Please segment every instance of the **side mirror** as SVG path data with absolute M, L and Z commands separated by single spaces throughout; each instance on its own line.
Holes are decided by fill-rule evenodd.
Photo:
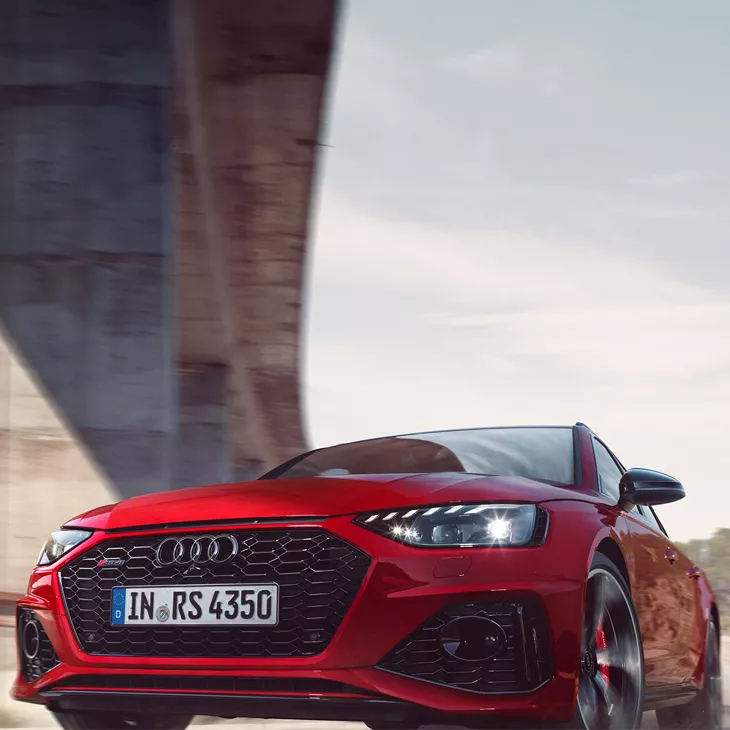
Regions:
M 681 483 L 675 479 L 663 473 L 641 468 L 634 468 L 627 471 L 620 480 L 619 488 L 621 496 L 619 502 L 619 508 L 629 511 L 635 505 L 645 505 L 649 506 L 673 503 L 685 497 L 685 492 Z

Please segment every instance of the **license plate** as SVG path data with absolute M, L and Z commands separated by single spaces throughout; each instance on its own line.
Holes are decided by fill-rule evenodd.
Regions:
M 138 587 L 118 587 L 112 589 L 112 607 L 111 624 L 116 625 L 250 625 L 273 626 L 278 623 L 279 588 L 276 584 L 260 585 L 172 586 Z

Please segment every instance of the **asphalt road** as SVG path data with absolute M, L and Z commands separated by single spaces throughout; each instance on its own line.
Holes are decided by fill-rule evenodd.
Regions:
M 195 724 L 199 730 L 207 726 L 212 730 L 216 728 L 223 730 L 364 730 L 365 726 L 359 723 L 277 721 L 273 720 L 263 721 L 227 721 L 213 724 L 210 720 L 199 718 Z M 7 728 L 37 728 L 37 730 L 47 730 L 52 727 L 57 727 L 48 713 L 43 710 L 35 716 L 36 724 L 28 723 L 29 715 L 14 717 L 20 722 L 12 723 L 13 715 L 5 717 L 11 722 L 4 725 L 0 721 L 0 727 Z M 645 713 L 642 728 L 647 729 L 653 729 L 658 728 L 655 713 Z M 458 730 L 458 726 L 426 726 L 431 730 Z M 730 729 L 730 712 L 726 712 L 724 727 Z
M 324 722 L 314 723 L 286 721 L 270 721 L 260 722 L 251 721 L 244 723 L 236 722 L 226 723 L 221 730 L 252 730 L 259 728 L 263 730 L 362 730 L 366 727 L 359 723 L 328 723 Z M 655 713 L 645 713 L 641 729 L 651 729 L 658 728 Z M 423 726 L 431 730 L 459 730 L 459 726 Z M 730 711 L 725 716 L 724 728 L 730 729 Z
M 232 723 L 224 725 L 225 730 L 252 730 L 259 728 L 263 730 L 363 730 L 364 725 L 357 723 L 329 723 L 321 722 L 317 723 L 297 722 L 280 722 L 274 721 L 258 722 L 251 721 L 244 723 Z M 658 728 L 655 713 L 645 713 L 641 729 L 651 729 Z M 459 730 L 459 726 L 423 726 L 431 730 Z M 730 713 L 727 713 L 723 727 L 730 729 Z
M 364 730 L 365 726 L 358 723 L 348 723 L 326 722 L 313 723 L 289 721 L 249 721 L 245 722 L 233 722 L 215 726 L 227 730 L 352 730 Z M 654 713 L 646 713 L 642 728 L 651 729 L 658 727 Z M 436 726 L 427 726 L 429 730 L 459 730 L 458 727 Z M 49 727 L 54 727 L 49 722 L 42 725 L 32 726 L 23 726 L 23 730 L 34 726 L 39 730 L 48 730 Z M 724 728 L 730 728 L 730 713 L 725 718 Z

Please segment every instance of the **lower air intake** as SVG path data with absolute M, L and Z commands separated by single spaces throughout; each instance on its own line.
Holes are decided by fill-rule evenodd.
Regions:
M 379 664 L 379 668 L 401 675 L 462 690 L 483 694 L 495 694 L 533 691 L 548 679 L 551 672 L 548 631 L 542 608 L 534 601 L 507 602 L 507 601 L 483 604 L 460 604 L 449 607 L 434 615 L 390 652 Z M 485 642 L 475 652 L 467 646 L 462 650 L 458 645 L 459 635 L 453 628 L 466 625 L 471 633 L 478 629 L 480 621 L 465 621 L 466 618 L 481 619 L 485 627 Z
M 56 666 L 60 663 L 52 644 L 35 612 L 29 609 L 20 608 L 17 615 L 17 637 L 21 675 L 26 682 L 33 682 Z

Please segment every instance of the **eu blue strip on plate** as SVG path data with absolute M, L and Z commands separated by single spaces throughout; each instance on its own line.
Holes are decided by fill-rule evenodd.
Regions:
M 125 610 L 125 588 L 114 588 L 112 591 L 112 610 L 111 621 L 112 625 L 123 625 L 125 622 L 124 610 Z

